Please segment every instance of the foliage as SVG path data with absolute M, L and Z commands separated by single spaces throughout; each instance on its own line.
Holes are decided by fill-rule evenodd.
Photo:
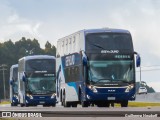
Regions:
M 32 55 L 43 55 L 41 54 L 51 55 L 55 56 L 56 54 L 56 47 L 47 41 L 44 49 L 41 48 L 39 43 L 37 39 L 32 39 L 34 40 L 28 39 L 27 39 L 24 37 L 23 36 L 20 40 L 14 43 L 10 40 L 6 42 L 2 43 L 0 43 L 0 67 L 2 64 L 6 64 L 7 66 L 7 70 L 5 72 L 5 76 L 6 94 L 7 98 L 9 98 L 9 70 L 12 64 L 17 64 L 19 59 L 25 56 Z M 3 99 L 3 92 L 4 94 L 3 88 L 4 90 L 3 83 L 3 75 L 1 70 L 0 73 L 0 82 L 3 84 L 0 84 L 0 99 Z
M 142 81 L 141 80 L 141 84 L 140 82 L 136 82 L 136 89 L 137 93 L 140 86 L 145 87 L 146 87 L 148 93 L 155 93 L 155 91 L 152 87 L 148 86 L 146 82 Z

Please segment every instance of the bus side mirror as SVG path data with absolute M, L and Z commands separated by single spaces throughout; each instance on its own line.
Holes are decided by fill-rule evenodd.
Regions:
M 87 64 L 87 57 L 85 53 L 84 52 L 83 50 L 82 52 L 82 58 L 83 66 L 87 66 L 88 62 Z
M 26 82 L 26 78 L 24 74 L 22 77 L 22 81 L 25 82 Z
M 25 72 L 22 77 L 22 81 L 25 82 L 27 81 L 27 78 Z
M 83 57 L 82 59 L 83 63 L 83 66 L 87 66 L 87 59 Z
M 135 51 L 136 57 L 136 67 L 140 67 L 141 65 L 141 59 L 140 55 L 136 52 Z
M 9 84 L 10 82 L 10 85 L 13 85 L 13 80 L 10 80 Z

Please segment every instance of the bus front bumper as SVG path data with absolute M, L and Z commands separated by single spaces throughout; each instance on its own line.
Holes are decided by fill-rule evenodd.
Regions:
M 29 97 L 27 95 L 25 100 L 27 101 L 25 101 L 27 105 L 35 106 L 36 105 L 48 105 L 55 106 L 56 102 L 56 97 L 46 96 L 35 96 Z
M 126 91 L 122 89 L 112 90 L 114 89 L 105 88 L 100 90 L 97 89 L 97 92 L 95 89 L 94 91 L 89 89 L 86 89 L 86 97 L 85 95 L 86 101 L 118 101 L 116 102 L 122 101 L 135 100 L 135 90 L 133 89 L 128 92 L 124 92 Z

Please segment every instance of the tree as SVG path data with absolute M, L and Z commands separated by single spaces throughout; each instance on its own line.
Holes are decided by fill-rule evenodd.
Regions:
M 6 87 L 7 93 L 5 94 L 9 95 L 9 83 L 8 85 L 9 79 L 9 70 L 12 64 L 17 64 L 19 59 L 25 56 L 30 55 L 37 55 L 44 54 L 51 55 L 55 56 L 56 54 L 56 47 L 47 41 L 45 45 L 45 49 L 40 48 L 40 45 L 37 39 L 32 39 L 34 40 L 28 39 L 27 39 L 24 37 L 23 36 L 20 40 L 14 43 L 10 40 L 3 43 L 0 43 L 0 66 L 1 64 L 5 64 L 9 67 L 7 67 L 7 71 L 5 71 L 6 85 Z M 3 96 L 3 85 L 4 84 L 0 84 L 0 96 Z M 2 83 L 3 77 L 1 73 L 0 74 L 0 82 Z M 0 98 L 1 100 L 2 98 L 2 97 Z
M 51 55 L 55 56 L 56 54 L 56 49 L 54 45 L 52 46 L 50 42 L 49 44 L 48 40 L 45 45 L 45 51 L 44 49 L 45 53 L 45 54 L 50 55 Z

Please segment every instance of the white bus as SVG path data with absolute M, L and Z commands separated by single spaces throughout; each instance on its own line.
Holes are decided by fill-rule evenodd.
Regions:
M 10 88 L 9 86 L 10 90 L 10 98 L 11 106 L 17 106 L 19 102 L 18 97 L 18 64 L 14 64 L 16 65 L 12 65 L 10 69 L 10 86 L 9 84 Z
M 49 106 L 55 106 L 56 104 L 56 94 L 55 67 L 55 58 L 54 56 L 42 55 L 36 55 L 32 56 L 27 56 L 20 59 L 19 58 L 18 77 L 18 86 L 20 105 L 23 106 L 34 106 L 38 105 Z
M 135 100 L 135 58 L 135 54 L 137 54 L 137 66 L 141 65 L 140 64 L 140 58 L 138 54 L 134 52 L 131 34 L 128 30 L 116 29 L 90 29 L 86 30 L 82 30 L 62 38 L 57 41 L 56 64 L 56 74 L 57 72 L 56 86 L 57 100 L 62 103 L 63 106 L 68 107 L 72 106 L 73 107 L 77 107 L 77 103 L 81 103 L 82 107 L 87 107 L 94 104 L 100 107 L 109 107 L 109 104 L 120 103 L 122 107 L 128 107 L 128 100 Z

